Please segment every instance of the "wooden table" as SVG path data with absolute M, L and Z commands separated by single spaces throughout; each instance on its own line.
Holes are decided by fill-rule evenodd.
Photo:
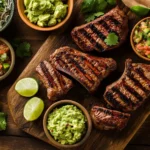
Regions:
M 33 53 L 32 57 L 22 59 L 16 58 L 16 63 L 15 68 L 10 76 L 5 80 L 1 82 L 0 83 L 0 111 L 4 111 L 7 115 L 7 130 L 3 132 L 0 132 L 0 150 L 55 150 L 57 149 L 48 144 L 34 138 L 20 130 L 14 123 L 10 114 L 9 109 L 7 103 L 7 92 L 8 90 L 19 75 L 24 69 L 28 63 L 46 39 L 51 33 L 52 32 L 42 32 L 36 31 L 30 28 L 24 24 L 18 15 L 18 13 L 16 9 L 15 8 L 15 13 L 11 25 L 2 33 L 0 33 L 0 36 L 5 38 L 9 41 L 10 41 L 15 38 L 19 38 L 23 40 L 27 41 L 31 44 Z M 126 150 L 149 150 L 150 148 L 150 117 L 149 117 L 140 129 L 135 136 L 128 145 L 127 144 Z

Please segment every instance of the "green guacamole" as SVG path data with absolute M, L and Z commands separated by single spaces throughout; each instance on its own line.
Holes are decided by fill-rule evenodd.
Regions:
M 62 0 L 24 0 L 24 4 L 26 9 L 25 12 L 25 13 L 30 21 L 31 22 L 38 25 L 38 26 L 43 27 L 53 26 L 57 24 L 62 21 L 65 17 L 67 13 L 67 11 L 68 5 L 63 3 Z
M 81 110 L 76 107 L 77 106 L 71 105 L 66 105 L 59 108 L 56 108 L 53 112 L 48 115 L 48 120 L 47 127 L 50 132 L 50 133 L 56 141 L 64 145 L 69 145 L 77 143 L 82 137 L 84 135 L 86 131 L 86 122 L 87 122 L 85 117 Z

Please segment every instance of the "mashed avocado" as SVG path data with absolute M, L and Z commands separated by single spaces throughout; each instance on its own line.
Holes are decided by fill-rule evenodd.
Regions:
M 51 134 L 54 138 L 55 140 L 64 145 L 70 145 L 75 143 L 79 141 L 82 137 L 86 130 L 86 119 L 84 115 L 81 110 L 76 107 L 77 106 L 71 105 L 66 105 L 59 108 L 56 108 L 53 112 L 48 115 L 48 120 L 47 127 Z
M 31 22 L 38 25 L 38 26 L 43 27 L 53 26 L 62 21 L 65 17 L 67 13 L 67 11 L 68 5 L 65 4 L 61 1 L 63 0 L 24 0 L 24 4 L 26 9 L 25 12 L 25 13 L 30 21 Z

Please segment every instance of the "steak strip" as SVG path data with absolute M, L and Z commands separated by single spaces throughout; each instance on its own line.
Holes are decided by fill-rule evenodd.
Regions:
M 51 100 L 55 100 L 64 95 L 72 88 L 73 84 L 71 80 L 62 75 L 48 62 L 44 60 L 45 61 L 43 61 L 37 66 L 36 70 L 41 80 L 44 84 L 44 85 L 47 89 L 47 97 Z
M 101 58 L 88 55 L 78 51 L 72 48 L 66 46 L 58 49 L 50 56 L 50 61 L 56 69 L 65 73 L 71 76 L 81 83 L 87 90 L 91 93 L 95 92 L 100 84 L 100 82 L 110 74 L 110 72 L 114 71 L 116 68 L 116 62 L 111 58 Z

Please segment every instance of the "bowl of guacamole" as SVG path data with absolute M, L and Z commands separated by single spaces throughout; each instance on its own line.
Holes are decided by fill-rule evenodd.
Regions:
M 17 6 L 19 14 L 22 20 L 29 26 L 34 29 L 42 31 L 51 31 L 59 28 L 65 24 L 71 16 L 73 8 L 73 0 L 17 0 Z
M 48 108 L 44 116 L 43 125 L 45 133 L 49 140 L 52 145 L 54 145 L 59 148 L 74 148 L 79 146 L 83 144 L 89 136 L 92 128 L 92 125 L 90 116 L 86 109 L 80 104 L 74 101 L 70 100 L 62 100 L 55 103 Z

